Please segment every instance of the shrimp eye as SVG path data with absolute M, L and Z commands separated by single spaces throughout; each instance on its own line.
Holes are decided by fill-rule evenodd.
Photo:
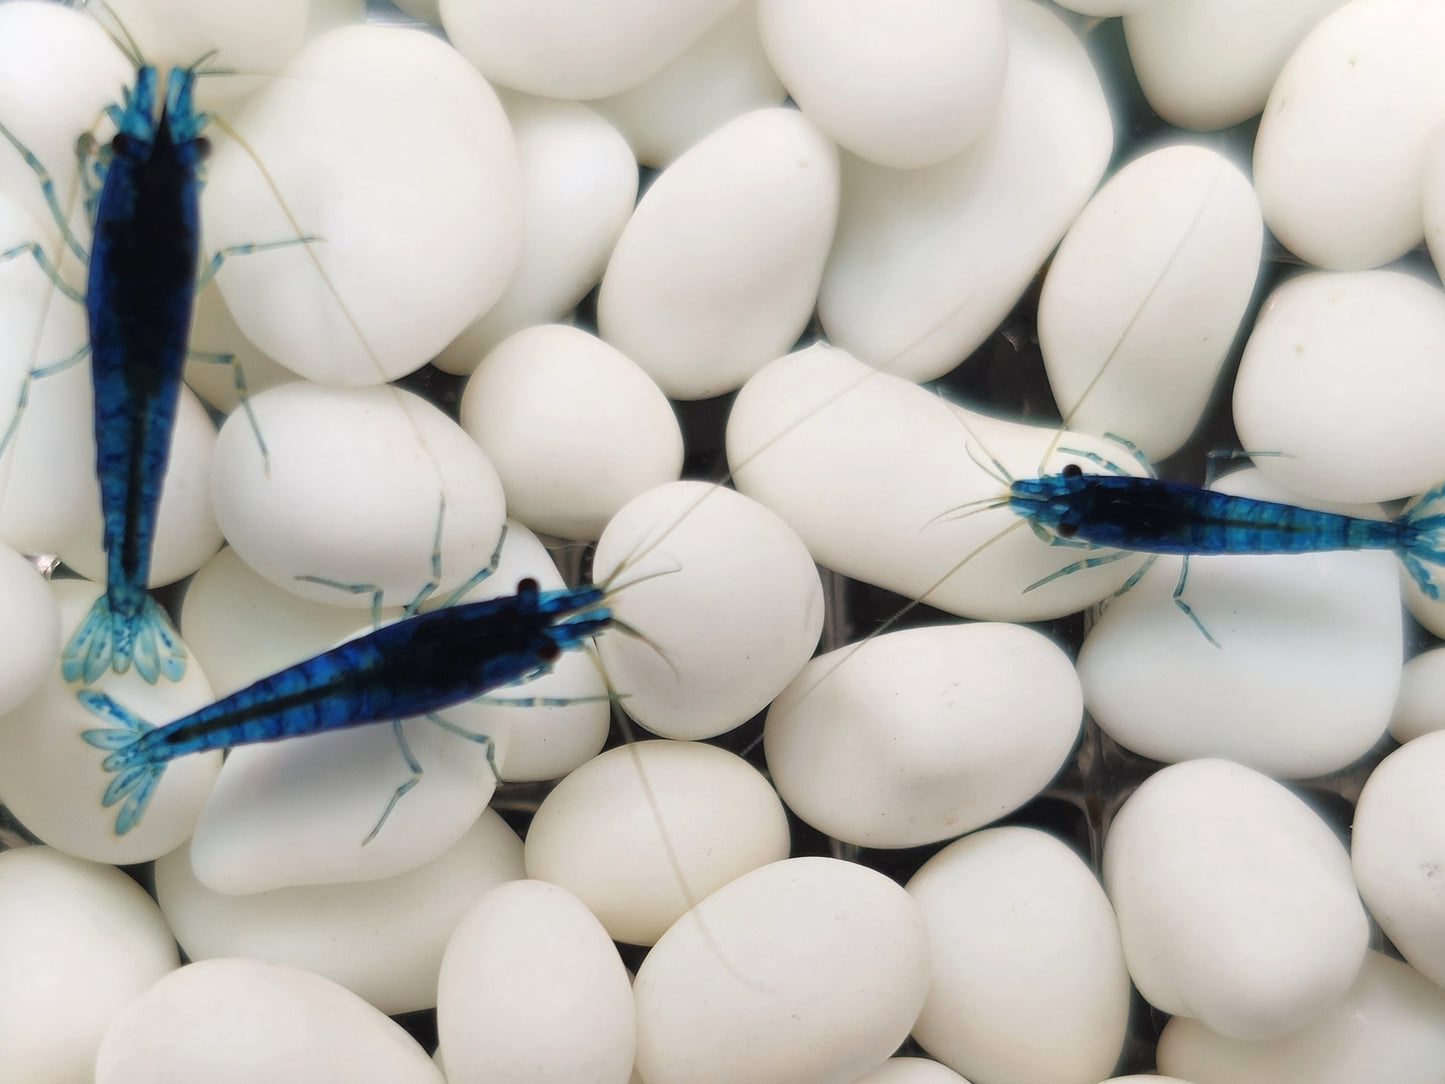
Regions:
M 1054 532 L 1060 537 L 1067 539 L 1074 537 L 1076 535 L 1078 528 L 1077 524 L 1066 521 L 1061 521 L 1053 526 Z
M 557 644 L 550 640 L 546 640 L 537 650 L 537 656 L 544 664 L 553 664 L 560 658 L 563 653 L 562 648 Z
M 120 132 L 115 135 L 110 144 L 112 151 L 116 154 L 126 157 L 136 152 L 142 145 L 141 141 L 124 132 Z
M 191 144 L 196 154 L 200 160 L 205 160 L 210 157 L 212 150 L 212 143 L 210 139 L 204 136 L 197 136 L 191 140 Z
M 1081 467 L 1076 463 L 1071 462 L 1064 465 L 1061 471 L 1062 476 L 1069 479 L 1079 478 L 1083 473 Z
M 535 594 L 539 588 L 538 582 L 533 577 L 526 577 L 519 581 L 517 587 L 517 594 Z

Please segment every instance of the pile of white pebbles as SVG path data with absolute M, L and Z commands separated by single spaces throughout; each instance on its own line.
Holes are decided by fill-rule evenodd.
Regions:
M 1445 604 L 1424 598 L 1389 552 L 1193 559 L 1184 595 L 1216 645 L 1174 605 L 1181 562 L 1165 556 L 1065 649 L 1036 625 L 1096 607 L 1140 568 L 1138 555 L 1039 580 L 1102 553 L 1046 544 L 999 500 L 1011 479 L 1081 467 L 1147 470 L 1111 433 L 1157 462 L 1184 447 L 1229 373 L 1239 446 L 1274 453 L 1223 482 L 1229 491 L 1384 517 L 1445 478 L 1445 296 L 1429 257 L 1445 258 L 1445 5 L 1418 0 L 934 0 L 445 0 L 404 5 L 443 31 L 367 25 L 356 0 L 110 3 L 151 62 L 233 69 L 200 82 L 214 147 L 202 203 L 206 250 L 310 236 L 313 242 L 232 258 L 199 300 L 193 347 L 242 359 L 255 429 L 224 365 L 192 362 L 160 515 L 153 584 L 190 580 L 175 614 L 192 662 L 178 684 L 107 673 L 97 687 L 160 724 L 372 626 L 370 599 L 314 580 L 382 587 L 389 619 L 441 568 L 439 600 L 486 565 L 507 522 L 501 567 L 468 598 L 564 583 L 551 559 L 595 542 L 591 573 L 637 638 L 613 630 L 533 684 L 497 694 L 570 704 L 460 704 L 447 718 L 494 741 L 510 820 L 487 807 L 498 784 L 483 749 L 418 718 L 404 725 L 425 776 L 364 844 L 407 769 L 385 724 L 174 761 L 135 830 L 118 837 L 89 716 L 56 661 L 104 576 L 86 366 L 36 382 L 0 468 L 0 800 L 12 819 L 0 851 L 0 1081 L 91 1082 L 849 1081 L 1098 1084 L 1117 1070 L 1200 1084 L 1439 1081 L 1445 1060 L 1445 650 L 1401 660 L 1419 625 L 1445 635 Z M 79 224 L 74 146 L 136 74 L 94 17 L 37 0 L 0 3 L 0 120 L 46 164 Z M 85 342 L 84 316 L 24 254 L 0 264 L 0 405 L 16 401 L 27 373 Z M 1033 315 L 1047 376 L 1071 431 L 1006 418 L 1000 402 L 960 407 L 922 387 L 1003 334 L 1028 366 Z M 725 444 L 735 489 L 679 478 L 686 448 L 673 403 L 732 394 Z M 0 252 L 37 239 L 59 259 L 58 232 L 32 169 L 0 145 Z M 937 620 L 848 644 L 842 576 L 932 604 Z M 467 380 L 456 414 L 392 383 L 429 363 Z M 436 1056 L 388 1016 L 435 1008 Z M 659 739 L 605 746 L 614 709 Z M 52 555 L 86 579 L 44 579 L 25 556 Z M 760 751 L 724 737 L 766 710 Z M 115 867 L 153 861 L 153 897 Z M 547 793 L 528 823 L 515 809 L 533 790 Z M 816 316 L 827 343 L 797 343 Z

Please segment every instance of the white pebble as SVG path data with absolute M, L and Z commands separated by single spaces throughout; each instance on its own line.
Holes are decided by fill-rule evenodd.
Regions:
M 846 156 L 838 231 L 817 300 L 820 319 L 830 341 L 871 364 L 914 380 L 931 379 L 949 370 L 989 336 L 1015 304 L 1101 179 L 1112 149 L 1112 123 L 1098 78 L 1082 45 L 1056 13 L 1032 0 L 1003 0 L 1008 39 L 1008 68 L 996 115 L 988 132 L 971 148 L 935 166 L 899 172 Z
M 32 696 L 0 719 L 0 802 L 33 833 L 59 850 L 95 861 L 122 864 L 144 862 L 169 852 L 190 836 L 220 766 L 219 751 L 181 757 L 167 765 L 140 821 L 125 835 L 115 834 L 117 807 L 102 807 L 101 798 L 115 776 L 100 767 L 108 753 L 83 741 L 81 732 L 109 726 L 76 700 L 76 687 L 63 681 L 56 666 Z M 161 725 L 210 703 L 214 697 L 201 669 L 192 659 L 181 681 L 149 685 L 132 670 L 121 676 L 108 669 L 93 686 L 145 719 Z M 51 589 L 59 605 L 61 642 L 68 641 L 99 593 L 99 589 L 79 580 L 52 581 Z
M 462 918 L 446 948 L 439 979 L 437 1026 L 440 1043 L 445 1049 L 448 1084 L 471 1084 L 554 1080 L 625 1084 L 630 1076 L 635 1046 L 635 1012 L 626 969 L 606 933 L 582 902 L 560 887 L 535 880 L 519 880 L 496 888 L 478 900 Z
M 687 742 L 646 741 L 612 749 L 574 771 L 545 798 L 529 826 L 526 844 L 527 876 L 561 885 L 585 903 L 615 941 L 652 945 L 685 911 L 720 887 L 751 870 L 789 856 L 789 830 L 782 804 L 763 776 L 739 757 L 709 745 Z
M 555 321 L 565 316 L 600 278 L 613 248 L 633 209 L 638 185 L 637 162 L 622 135 L 596 112 L 578 104 L 508 94 L 502 97 L 517 145 L 521 180 L 523 232 L 519 260 L 503 294 L 434 360 L 440 369 L 464 375 L 471 372 L 487 352 L 512 333 L 529 325 Z
M 598 98 L 622 92 L 656 73 L 719 20 L 738 0 L 603 0 L 580 7 L 569 0 L 440 0 L 441 21 L 451 41 L 490 79 L 523 92 L 557 98 Z
M 929 987 L 928 946 L 923 917 L 911 898 L 896 883 L 865 867 L 827 858 L 796 858 L 762 867 L 723 887 L 682 918 L 658 941 L 639 968 L 634 984 L 638 1026 L 637 1073 L 646 1080 L 733 1081 L 850 1080 L 878 1066 L 899 1046 L 913 1024 Z
M 597 314 L 600 335 L 645 369 L 671 398 L 702 399 L 733 390 L 797 339 L 810 317 L 837 220 L 839 179 L 836 149 L 797 110 L 777 108 L 749 112 L 711 133 L 670 165 L 648 189 L 618 241 L 601 284 Z
M 32 563 L 0 542 L 0 599 L 4 599 L 6 622 L 0 628 L 0 717 L 33 694 L 55 670 L 61 648 L 59 611 L 57 603 L 46 582 Z
M 501 478 L 509 514 L 538 530 L 565 538 L 595 540 L 618 509 L 643 491 L 676 479 L 682 467 L 684 439 L 667 398 L 646 373 L 618 350 L 580 329 L 551 323 L 518 331 L 491 351 L 468 381 L 460 403 L 460 424 L 481 447 Z
M 743 113 L 782 104 L 788 94 L 766 58 L 758 27 L 757 0 L 739 0 L 729 13 L 694 41 L 668 65 L 627 91 L 588 103 L 617 125 L 627 138 L 641 163 L 661 170 L 703 136 Z
M 177 3 L 173 0 L 117 0 L 106 5 L 115 21 L 134 39 L 146 61 L 162 68 L 171 65 L 189 66 L 213 51 L 217 53 L 217 65 L 242 73 L 275 71 L 283 67 L 300 48 L 308 25 L 309 0 L 267 0 L 247 5 L 194 5 Z M 255 80 L 242 80 L 240 87 L 226 87 L 227 80 L 202 80 L 198 85 L 208 101 L 217 95 L 233 98 Z
M 1077 661 L 1087 707 L 1104 731 L 1129 749 L 1160 761 L 1217 755 L 1281 777 L 1309 777 L 1341 769 L 1368 751 L 1384 733 L 1399 689 L 1403 630 L 1398 595 L 1398 562 L 1388 553 L 1331 552 L 1314 554 L 1196 556 L 1190 559 L 1183 599 L 1217 643 L 1210 643 L 1173 600 L 1180 576 L 1180 558 L 1163 556 L 1130 592 L 1112 601 L 1086 638 Z M 1272 500 L 1292 499 L 1254 471 L 1234 473 L 1217 489 Z
M 1160 460 L 1181 448 L 1202 418 L 1252 294 L 1259 268 L 1263 231 L 1258 204 L 1246 176 L 1226 157 L 1202 146 L 1174 145 L 1145 154 L 1118 171 L 1088 203 L 1061 243 L 1045 278 L 1039 302 L 1038 337 L 1056 402 L 1072 429 L 1126 437 L 1151 460 Z
M 1311 1023 L 1282 1037 L 1265 1040 L 1244 1040 L 1212 1032 L 1200 1021 L 1178 1015 L 1165 1026 L 1158 1048 L 1159 1069 L 1205 1084 L 1217 1081 L 1233 1084 L 1357 1084 L 1364 1081 L 1388 1081 L 1392 1084 L 1437 1084 L 1445 1057 L 1445 993 L 1405 964 L 1377 952 L 1370 952 L 1349 994 Z
M 1037 795 L 1059 770 L 1077 739 L 1082 717 L 1082 694 L 1070 660 L 1050 639 L 1016 625 L 980 623 L 915 629 L 887 634 L 814 658 L 769 708 L 764 733 L 767 763 L 780 796 L 797 815 L 829 836 L 866 847 L 908 847 L 958 836 L 1009 813 Z
M 966 1080 L 941 1063 L 924 1058 L 910 1057 L 893 1057 L 875 1069 L 854 1080 L 851 1084 L 969 1084 Z
M 1421 185 L 1430 133 L 1445 115 L 1445 70 L 1438 61 L 1445 44 L 1445 9 L 1432 0 L 1375 0 L 1348 4 L 1321 21 L 1292 54 L 1275 83 L 1260 122 L 1254 153 L 1254 181 L 1267 225 L 1285 246 L 1310 263 L 1335 269 L 1359 269 L 1382 265 L 1406 252 L 1423 240 Z
M 1187 5 L 1151 0 L 1131 4 L 1118 0 L 1108 7 L 1131 10 L 1091 11 L 1095 14 L 1125 14 L 1124 29 L 1133 68 L 1148 102 L 1161 117 L 1180 127 L 1207 130 L 1229 127 L 1261 112 L 1274 83 L 1292 52 L 1321 19 L 1347 0 L 1272 0 L 1267 4 L 1240 4 L 1235 0 L 1192 0 Z M 1071 0 L 1065 5 L 1081 11 L 1096 5 Z
M 1309 1024 L 1345 996 L 1365 957 L 1370 927 L 1351 878 L 1348 854 L 1335 834 L 1308 805 L 1278 783 L 1247 768 L 1222 760 L 1198 760 L 1167 767 L 1147 779 L 1119 810 L 1104 846 L 1104 880 L 1117 914 L 1130 973 L 1141 994 L 1160 1010 L 1194 1018 L 1225 1035 L 1248 1040 L 1274 1039 Z
M 932 986 L 914 1029 L 914 1037 L 931 1055 L 976 1080 L 1097 1080 L 1114 1066 L 1123 1044 L 1129 1012 L 1129 982 L 1113 912 L 1097 880 L 1073 850 L 1046 833 L 1027 828 L 1001 828 L 978 833 L 953 843 L 926 862 L 906 885 L 925 918 L 931 957 Z
M 758 21 L 767 54 L 800 109 L 840 146 L 868 161 L 897 170 L 934 165 L 974 144 L 994 116 L 1003 87 L 1009 52 L 1000 0 L 920 0 L 882 5 L 865 0 L 758 0 Z
M 434 860 L 398 877 L 356 884 L 298 887 L 242 896 L 223 895 L 209 890 L 192 873 L 190 847 L 184 846 L 156 862 L 155 892 L 170 926 L 191 961 L 221 957 L 246 957 L 308 970 L 340 984 L 389 1015 L 431 1008 L 436 1004 L 437 977 L 447 940 L 470 905 L 498 884 L 524 877 L 521 841 L 495 813 L 487 811 L 459 841 Z
M 266 353 L 304 377 L 351 386 L 381 383 L 419 368 L 501 295 L 516 262 L 522 236 L 520 180 L 511 130 L 493 91 L 453 48 L 424 33 L 396 28 L 352 26 L 333 31 L 311 42 L 291 66 L 253 99 L 234 125 L 277 185 L 273 189 L 253 158 L 233 142 L 220 147 L 208 169 L 202 233 L 211 247 L 290 240 L 299 226 L 313 242 L 229 258 L 216 279 L 239 328 Z
M 239 406 L 240 398 L 234 366 L 212 360 L 210 354 L 231 354 L 241 370 L 248 394 L 253 395 L 282 383 L 296 380 L 295 374 L 259 350 L 238 328 L 217 286 L 213 283 L 197 292 L 190 339 L 194 349 L 207 351 L 206 355 L 187 357 L 183 378 L 185 383 L 208 405 L 227 415 Z
M 732 729 L 763 709 L 800 670 L 816 647 L 823 622 L 823 594 L 816 568 L 801 540 L 774 512 L 734 491 L 697 482 L 677 482 L 645 492 L 620 510 L 599 539 L 594 559 L 594 580 L 617 592 L 611 604 L 616 616 L 651 642 L 613 633 L 601 637 L 597 648 L 612 687 L 623 696 L 626 713 L 658 735 L 675 738 L 704 739 Z
M 486 563 L 504 520 L 504 495 L 494 469 L 474 442 L 437 408 L 408 392 L 392 387 L 344 389 L 296 381 L 255 396 L 251 403 L 270 455 L 269 474 L 247 417 L 239 411 L 226 422 L 218 439 L 211 482 L 216 517 L 225 536 L 247 564 L 280 587 L 323 604 L 370 607 L 372 594 L 297 579 L 305 575 L 384 589 L 386 603 L 406 605 L 430 579 L 441 499 L 446 497 L 440 544 L 442 593 L 461 584 Z
M 1421 494 L 1445 478 L 1445 369 L 1437 362 L 1445 352 L 1445 293 L 1437 286 L 1396 270 L 1343 273 L 1313 272 L 1287 281 L 1269 296 L 1246 345 L 1234 391 L 1234 421 L 1244 448 L 1272 453 L 1259 459 L 1258 468 L 1279 483 L 1302 494 L 1338 501 L 1376 501 Z
M 1445 729 L 1445 648 L 1438 647 L 1414 657 L 1406 662 L 1403 669 L 1400 689 L 1389 726 L 1391 736 L 1403 744 L 1428 733 Z
M 1431 135 L 1427 148 L 1424 176 L 1423 213 L 1426 240 L 1438 275 L 1445 266 L 1445 128 L 1440 128 Z
M 0 957 L 5 960 L 6 982 L 0 985 L 0 1080 L 54 1084 L 89 1084 L 100 1039 L 114 1016 L 158 979 L 180 965 L 174 943 L 154 902 L 128 877 L 113 868 L 92 864 L 37 845 L 0 852 Z
M 205 1081 L 209 1084 L 254 1084 L 258 1081 L 345 1081 L 349 1084 L 444 1084 L 442 1074 L 410 1036 L 362 999 L 327 979 L 299 969 L 244 959 L 221 959 L 189 964 L 158 982 L 119 1015 L 104 1036 L 95 1065 L 95 1084 L 150 1084 L 162 1080 Z

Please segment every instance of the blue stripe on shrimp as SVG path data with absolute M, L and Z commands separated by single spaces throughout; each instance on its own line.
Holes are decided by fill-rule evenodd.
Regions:
M 617 624 L 606 604 L 606 590 L 593 586 L 541 591 L 533 579 L 520 582 L 516 594 L 429 611 L 383 627 L 264 678 L 223 699 L 161 727 L 154 727 L 100 691 L 82 689 L 77 695 L 82 705 L 111 725 L 83 732 L 84 741 L 108 752 L 102 767 L 115 774 L 102 799 L 106 807 L 120 803 L 115 825 L 117 834 L 127 833 L 139 820 L 169 760 L 190 753 L 317 733 L 432 713 L 498 688 L 547 674 L 563 652 L 581 647 L 589 638 Z M 416 778 L 416 774 L 396 792 L 372 835 Z

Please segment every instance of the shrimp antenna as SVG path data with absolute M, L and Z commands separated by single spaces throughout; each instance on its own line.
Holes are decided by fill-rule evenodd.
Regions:
M 139 67 L 146 63 L 145 54 L 119 15 L 103 0 L 82 0 L 80 6 L 82 10 L 90 11 L 93 7 L 106 17 L 102 19 L 98 13 L 95 17 L 97 23 L 116 46 L 134 66 Z
M 1010 499 L 1006 496 L 994 498 L 983 498 L 954 507 L 942 512 L 928 520 L 920 530 L 925 530 L 941 522 L 950 522 L 996 508 L 1008 506 Z

